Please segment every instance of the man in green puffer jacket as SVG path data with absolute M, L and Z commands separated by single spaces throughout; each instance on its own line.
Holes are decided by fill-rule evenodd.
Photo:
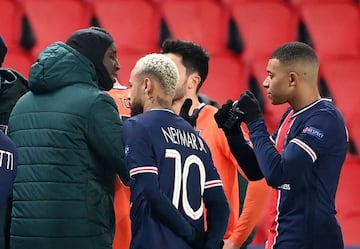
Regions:
M 122 122 L 119 117 L 115 102 L 105 91 L 111 90 L 116 78 L 119 67 L 116 54 L 116 48 L 112 38 L 104 29 L 90 28 L 76 31 L 65 43 L 56 42 L 45 49 L 31 69 L 29 80 L 29 92 L 20 98 L 12 111 L 9 122 L 9 134 L 18 147 L 19 157 L 18 172 L 13 189 L 13 204 L 10 241 L 11 249 L 111 249 L 114 231 L 113 193 L 116 174 L 126 183 L 129 178 L 124 162 L 124 152 L 121 137 Z
M 13 183 L 17 170 L 17 159 L 11 168 L 7 163 L 12 160 L 6 161 L 10 157 L 7 157 L 9 151 L 4 153 L 4 149 L 12 143 L 5 136 L 7 133 L 9 116 L 15 104 L 20 97 L 28 91 L 28 81 L 18 72 L 14 69 L 10 68 L 2 68 L 2 64 L 5 59 L 7 52 L 7 47 L 5 41 L 0 34 L 0 147 L 4 147 L 0 151 L 0 226 L 0 249 L 9 249 L 10 223 L 12 199 L 12 189 Z M 5 196 L 7 200 L 3 202 Z

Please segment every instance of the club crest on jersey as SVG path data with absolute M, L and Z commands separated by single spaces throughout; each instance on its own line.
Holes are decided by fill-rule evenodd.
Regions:
M 307 134 L 316 138 L 319 140 L 322 140 L 324 136 L 324 133 L 320 130 L 314 127 L 308 126 L 310 127 L 305 127 L 302 132 L 303 133 Z
M 124 150 L 125 154 L 126 157 L 129 153 L 130 151 L 130 149 L 128 145 L 127 145 L 126 145 Z
M 283 184 L 277 187 L 279 189 L 290 191 L 291 189 L 291 185 L 289 184 Z
M 201 130 L 196 128 L 195 126 L 194 128 L 195 130 L 198 135 L 201 136 Z

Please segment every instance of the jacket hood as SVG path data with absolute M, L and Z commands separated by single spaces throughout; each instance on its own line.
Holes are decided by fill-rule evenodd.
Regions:
M 77 50 L 80 53 L 90 60 L 94 64 L 98 78 L 99 86 L 100 89 L 107 91 L 113 87 L 114 81 L 109 73 L 103 63 L 104 56 L 107 50 L 114 42 L 110 34 L 104 30 L 96 27 L 90 27 L 92 28 L 81 29 L 77 31 L 70 36 L 66 42 L 66 44 Z
M 37 93 L 42 93 L 51 92 L 66 86 L 79 83 L 90 84 L 98 87 L 95 67 L 91 61 L 71 47 L 62 42 L 56 42 L 49 46 L 41 52 L 36 62 L 32 65 L 29 76 L 29 87 L 32 92 Z

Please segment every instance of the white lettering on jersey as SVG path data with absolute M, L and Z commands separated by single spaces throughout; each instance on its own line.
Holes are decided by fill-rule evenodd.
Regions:
M 14 170 L 14 158 L 13 153 L 8 151 L 2 150 L 0 150 L 0 168 L 2 167 L 6 167 L 7 170 Z
M 207 153 L 204 144 L 200 138 L 195 134 L 190 132 L 177 129 L 173 127 L 169 127 L 165 128 L 161 128 L 164 137 L 167 143 L 171 143 L 181 145 L 187 147 Z

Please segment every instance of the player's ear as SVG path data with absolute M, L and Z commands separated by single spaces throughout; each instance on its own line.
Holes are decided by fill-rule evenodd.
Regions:
M 289 86 L 294 86 L 298 80 L 298 76 L 296 72 L 290 72 L 289 75 Z
M 199 74 L 197 73 L 192 73 L 189 78 L 190 80 L 189 84 L 188 85 L 189 88 L 192 89 L 194 88 L 195 90 L 200 83 L 201 79 L 201 78 Z
M 146 95 L 147 93 L 147 95 L 152 92 L 153 86 L 152 87 L 152 82 L 150 78 L 145 77 L 143 81 L 143 88 Z

